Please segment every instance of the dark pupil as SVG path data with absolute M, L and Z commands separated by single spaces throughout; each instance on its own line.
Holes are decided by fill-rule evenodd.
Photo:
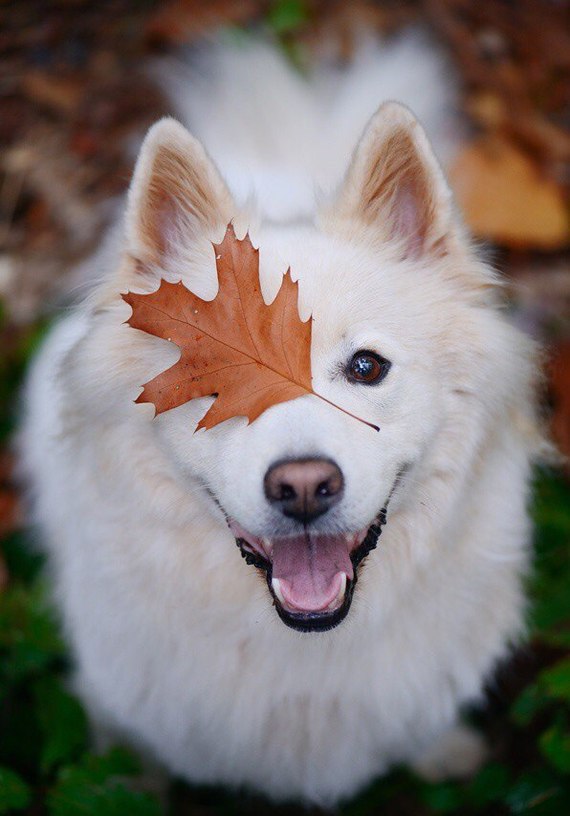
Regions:
M 355 359 L 353 363 L 353 372 L 355 376 L 362 379 L 366 379 L 375 373 L 376 362 L 373 358 L 366 356 L 360 356 Z

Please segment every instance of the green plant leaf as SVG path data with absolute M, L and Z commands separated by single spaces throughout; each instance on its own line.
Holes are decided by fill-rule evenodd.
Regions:
M 475 807 L 480 808 L 489 803 L 502 800 L 510 788 L 511 784 L 509 770 L 503 765 L 499 763 L 490 763 L 481 769 L 477 775 L 468 783 L 467 794 L 469 803 Z
M 44 562 L 44 555 L 33 546 L 25 532 L 17 531 L 3 538 L 2 543 L 2 553 L 7 567 L 11 582 L 21 582 L 29 585 L 37 576 Z
M 30 588 L 16 585 L 0 595 L 0 684 L 7 685 L 14 684 L 31 675 L 36 675 L 50 666 L 57 659 L 61 659 L 65 652 L 54 618 L 46 601 L 46 595 L 41 582 L 37 582 Z
M 52 816 L 107 816 L 160 816 L 161 812 L 159 802 L 149 795 L 130 790 L 121 783 L 111 781 L 106 783 L 95 783 L 86 779 L 81 775 L 67 777 L 58 787 L 48 795 L 48 813 Z
M 462 788 L 459 784 L 451 782 L 441 782 L 443 783 L 425 784 L 421 786 L 419 793 L 419 799 L 435 813 L 449 813 L 454 811 L 464 802 L 464 792 Z
M 570 657 L 562 660 L 542 672 L 539 676 L 539 683 L 550 697 L 557 698 L 570 701 Z
M 276 0 L 271 6 L 267 13 L 267 20 L 270 26 L 275 33 L 280 35 L 292 32 L 301 27 L 308 19 L 308 12 L 306 4 L 303 0 Z
M 121 778 L 136 775 L 140 770 L 138 762 L 129 752 L 116 748 L 103 755 L 85 754 L 78 764 L 66 767 L 61 770 L 56 784 L 50 791 L 47 798 L 48 812 L 51 816 L 126 816 L 159 816 L 161 811 L 158 803 L 152 796 L 129 789 Z
M 31 800 L 31 792 L 28 786 L 19 775 L 7 768 L 0 767 L 0 815 L 15 810 L 20 810 L 28 806 Z
M 104 781 L 111 777 L 122 776 L 134 776 L 140 773 L 140 764 L 135 756 L 129 751 L 122 748 L 116 747 L 103 754 L 85 754 L 77 767 L 78 769 L 83 771 L 92 779 L 96 781 Z
M 533 624 L 538 633 L 547 632 L 551 627 L 566 624 L 570 616 L 570 571 L 568 567 L 570 560 L 570 506 L 567 482 L 544 469 L 539 474 L 535 487 L 535 500 L 533 514 L 536 526 L 535 545 L 536 556 L 534 577 L 532 583 L 532 594 L 534 601 L 532 616 Z
M 567 718 L 562 713 L 553 725 L 541 735 L 539 742 L 539 746 L 542 753 L 551 763 L 557 770 L 564 774 L 570 774 L 570 730 L 568 726 Z
M 536 771 L 522 774 L 505 797 L 505 803 L 509 806 L 511 814 L 524 814 L 530 816 L 562 816 L 565 807 L 568 802 L 568 793 L 561 782 L 560 777 L 546 768 L 542 768 Z
M 545 707 L 551 702 L 548 696 L 546 696 L 543 690 L 537 682 L 526 687 L 511 706 L 511 717 L 514 723 L 522 727 L 529 725 L 539 710 Z
M 73 760 L 87 747 L 88 731 L 86 716 L 79 702 L 64 689 L 60 681 L 51 677 L 45 677 L 35 683 L 34 691 L 40 726 L 43 733 L 43 745 L 41 753 L 41 769 L 44 773 L 53 769 L 56 765 Z

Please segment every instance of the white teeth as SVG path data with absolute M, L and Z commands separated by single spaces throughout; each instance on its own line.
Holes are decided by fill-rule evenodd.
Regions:
M 343 599 L 345 594 L 346 589 L 347 575 L 343 572 L 341 576 L 341 580 L 339 590 L 335 600 L 335 605 L 339 601 Z
M 334 599 L 327 607 L 327 609 L 335 609 L 339 606 L 343 599 L 346 591 L 347 574 L 343 572 L 341 576 L 340 584 L 338 593 Z
M 263 543 L 263 547 L 265 551 L 268 556 L 271 556 L 273 547 L 273 545 L 270 539 L 266 537 L 265 536 L 262 540 Z
M 279 579 L 275 578 L 272 578 L 271 584 L 274 593 L 282 605 L 285 606 L 285 601 L 282 593 Z

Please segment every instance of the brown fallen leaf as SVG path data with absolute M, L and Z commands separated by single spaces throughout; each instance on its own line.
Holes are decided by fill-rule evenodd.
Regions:
M 34 103 L 43 105 L 57 113 L 69 114 L 75 110 L 81 100 L 82 90 L 80 78 L 65 78 L 52 76 L 48 73 L 37 70 L 29 70 L 23 74 L 21 82 L 23 91 Z
M 570 243 L 569 220 L 561 193 L 554 183 L 540 176 L 529 158 L 505 139 L 497 137 L 492 139 L 481 139 L 467 146 L 459 155 L 451 169 L 450 175 L 455 194 L 470 227 L 476 235 L 508 246 L 553 249 L 560 248 Z
M 558 343 L 553 349 L 549 369 L 552 394 L 554 405 L 554 411 L 552 419 L 552 429 L 553 435 L 563 455 L 570 458 L 570 341 Z
M 0 490 L 0 537 L 7 535 L 22 526 L 23 522 L 23 513 L 20 499 L 15 490 Z
M 180 45 L 188 42 L 221 25 L 238 24 L 252 17 L 259 12 L 260 0 L 211 0 L 207 3 L 197 0 L 168 0 L 160 3 L 147 19 L 145 28 L 146 40 L 153 45 Z
M 196 428 L 208 429 L 234 416 L 246 416 L 250 423 L 271 406 L 308 394 L 327 399 L 313 392 L 310 359 L 312 318 L 302 323 L 298 310 L 298 284 L 293 282 L 288 269 L 276 298 L 269 306 L 264 302 L 259 282 L 259 256 L 247 235 L 243 241 L 236 238 L 233 226 L 229 225 L 222 243 L 214 246 L 219 288 L 215 300 L 205 302 L 187 289 L 182 283 L 172 284 L 162 280 L 158 289 L 153 293 L 144 295 L 129 293 L 122 297 L 134 310 L 127 322 L 133 327 L 175 343 L 182 351 L 178 362 L 146 384 L 137 402 L 154 404 L 158 413 L 177 407 L 194 398 L 214 395 L 218 397 Z
M 7 450 L 0 450 L 0 539 L 23 526 L 24 522 L 24 516 L 22 502 L 19 494 L 13 482 L 13 478 L 14 458 Z

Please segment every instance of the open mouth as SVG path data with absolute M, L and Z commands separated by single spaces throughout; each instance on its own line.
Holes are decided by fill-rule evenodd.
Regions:
M 285 625 L 300 631 L 324 631 L 334 628 L 345 618 L 350 608 L 361 562 L 376 545 L 386 519 L 385 507 L 369 527 L 359 533 L 339 534 L 315 534 L 308 529 L 296 536 L 279 538 L 262 538 L 251 535 L 233 520 L 229 520 L 229 525 L 236 538 L 237 544 L 246 562 L 265 572 L 267 582 L 277 612 Z

